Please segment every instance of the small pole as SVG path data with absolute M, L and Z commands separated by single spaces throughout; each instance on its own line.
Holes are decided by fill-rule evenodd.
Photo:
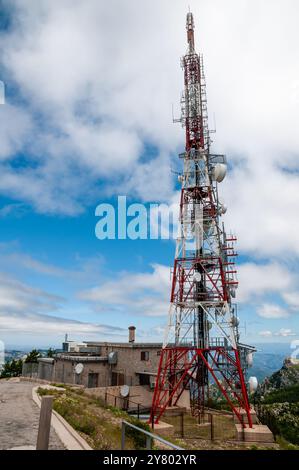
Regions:
M 213 420 L 213 415 L 211 412 L 210 417 L 210 423 L 211 427 L 210 429 L 211 441 L 215 440 L 214 439 L 214 435 Z
M 153 411 L 151 417 L 152 430 L 154 430 L 154 421 L 155 419 Z
M 36 450 L 48 450 L 49 444 L 50 428 L 51 424 L 51 420 L 53 401 L 53 396 L 43 396 L 42 398 L 41 405 L 39 423 Z
M 146 436 L 146 448 L 147 450 L 151 450 L 152 446 L 152 438 L 150 436 Z
M 140 404 L 138 403 L 137 416 L 139 421 L 140 415 Z
M 184 438 L 184 414 L 182 411 L 181 416 L 181 438 Z
M 114 404 L 115 408 L 116 407 L 116 403 L 117 397 L 115 395 Z
M 126 426 L 124 422 L 122 422 L 121 437 L 121 450 L 124 450 L 125 448 L 125 436 Z
M 105 390 L 105 404 L 107 407 L 107 390 Z

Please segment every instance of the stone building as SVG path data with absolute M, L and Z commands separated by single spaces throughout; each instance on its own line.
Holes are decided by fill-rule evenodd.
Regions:
M 158 367 L 162 344 L 158 343 L 139 343 L 135 342 L 135 327 L 129 327 L 129 341 L 125 343 L 95 342 L 76 343 L 65 341 L 63 344 L 63 352 L 56 354 L 53 359 L 45 358 L 39 359 L 39 365 L 38 378 L 48 380 L 59 383 L 65 383 L 83 385 L 88 388 L 124 385 L 134 386 L 139 385 L 148 385 L 153 386 Z

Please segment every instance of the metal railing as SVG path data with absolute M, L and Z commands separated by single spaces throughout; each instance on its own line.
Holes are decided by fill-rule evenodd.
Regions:
M 123 397 L 109 393 L 109 392 L 105 391 L 104 400 L 106 407 L 108 404 L 121 409 L 124 411 L 126 411 L 131 414 L 135 413 L 138 419 L 139 419 L 141 414 L 145 414 L 149 412 L 150 408 L 149 406 L 147 407 L 144 406 L 140 403 L 133 400 L 129 397 Z M 110 401 L 109 399 L 110 396 Z
M 134 430 L 144 434 L 146 437 L 146 448 L 147 450 L 151 450 L 152 446 L 152 442 L 153 440 L 157 440 L 163 444 L 168 446 L 173 449 L 178 450 L 184 450 L 184 449 L 168 441 L 157 435 L 138 427 L 124 420 L 125 421 L 122 421 L 121 444 L 121 450 L 125 450 L 125 439 L 126 435 L 125 435 L 127 426 L 128 427 L 134 429 Z

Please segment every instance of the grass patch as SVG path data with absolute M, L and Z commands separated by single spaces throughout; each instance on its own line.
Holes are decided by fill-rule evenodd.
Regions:
M 83 389 L 74 389 L 68 386 L 65 390 L 49 389 L 39 387 L 37 391 L 40 396 L 46 395 L 50 395 L 54 396 L 53 409 L 58 413 L 77 431 L 83 436 L 92 448 L 99 450 L 112 450 L 120 449 L 121 439 L 121 425 L 123 419 L 147 431 L 151 430 L 148 425 L 129 415 L 126 412 L 112 406 L 105 406 L 102 399 L 85 395 Z M 126 448 L 131 449 L 141 449 L 146 447 L 146 436 L 135 430 L 127 428 L 126 433 Z
M 299 450 L 299 446 L 291 443 L 289 442 L 281 436 L 276 436 L 276 441 L 279 445 L 280 449 L 285 450 Z

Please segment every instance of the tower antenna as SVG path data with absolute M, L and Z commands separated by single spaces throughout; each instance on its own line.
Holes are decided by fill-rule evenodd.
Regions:
M 197 416 L 204 411 L 211 382 L 216 385 L 243 427 L 247 426 L 242 418 L 242 409 L 248 417 L 246 421 L 251 428 L 252 422 L 245 378 L 247 355 L 255 351 L 254 347 L 241 344 L 239 340 L 239 323 L 234 302 L 237 286 L 235 259 L 237 255 L 234 245 L 237 237 L 227 234 L 220 220 L 226 209 L 218 198 L 218 186 L 225 177 L 227 166 L 225 156 L 211 153 L 207 109 L 206 89 L 202 56 L 195 52 L 193 14 L 189 11 L 187 15 L 186 24 L 188 49 L 182 60 L 182 65 L 184 72 L 184 93 L 181 101 L 182 111 L 180 122 L 185 129 L 185 151 L 181 156 L 183 163 L 183 173 L 180 178 L 181 190 L 179 221 L 179 234 L 177 240 L 172 279 L 169 314 L 153 397 L 150 421 L 158 423 L 168 407 L 179 406 L 181 396 L 186 389 L 189 393 L 192 414 Z

